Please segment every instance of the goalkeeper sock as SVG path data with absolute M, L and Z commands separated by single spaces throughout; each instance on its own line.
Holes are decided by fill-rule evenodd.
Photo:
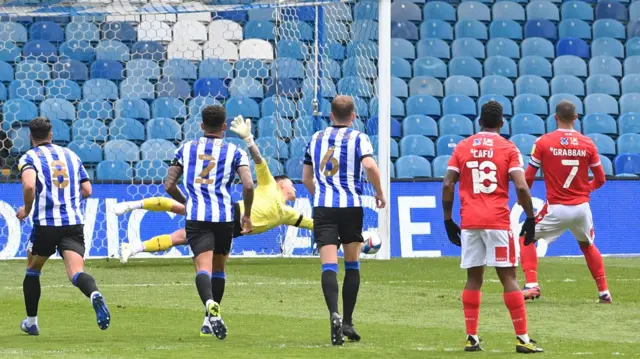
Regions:
M 519 291 L 515 291 L 504 293 L 504 302 L 509 311 L 516 334 L 523 342 L 528 343 L 529 339 L 527 333 L 527 323 L 526 308 L 524 298 L 521 291 L 517 290 Z
M 587 243 L 579 242 L 580 248 L 583 253 L 588 267 L 593 277 L 596 282 L 598 289 L 600 295 L 608 294 L 608 286 L 605 271 L 603 260 L 601 254 L 595 245 Z
M 225 288 L 226 276 L 225 272 L 213 272 L 211 277 L 212 291 L 214 301 L 220 304 L 223 297 Z
M 155 197 L 142 200 L 142 208 L 147 210 L 159 212 L 167 212 L 171 211 L 173 203 L 171 199 L 163 197 Z
M 37 324 L 37 318 L 38 306 L 41 293 L 40 278 L 41 271 L 31 269 L 27 269 L 25 277 L 23 283 L 23 292 L 26 310 L 28 318 L 36 318 L 34 323 L 27 324 L 30 325 Z
M 72 279 L 72 283 L 82 291 L 85 296 L 91 298 L 92 293 L 98 291 L 98 288 L 94 278 L 90 275 L 83 272 L 77 272 Z
M 482 293 L 478 290 L 474 290 L 464 289 L 462 293 L 462 299 L 464 316 L 466 328 L 467 335 L 472 335 L 477 341 L 477 333 L 479 322 L 479 312 L 481 301 Z
M 351 262 L 345 261 L 345 273 L 342 292 L 343 306 L 343 323 L 352 324 L 352 317 L 355 307 L 360 284 L 360 265 L 359 261 L 355 261 Z
M 338 295 L 339 291 L 337 279 L 338 263 L 329 263 L 327 264 L 322 264 L 322 273 L 321 280 L 322 288 L 327 306 L 330 314 L 334 313 L 338 313 Z
M 202 270 L 197 273 L 195 280 L 197 289 L 202 302 L 206 307 L 208 302 L 213 300 L 211 284 L 211 275 L 209 272 Z
M 538 261 L 536 248 L 534 244 L 531 244 L 527 246 L 524 245 L 524 237 L 520 237 L 520 255 L 521 265 L 525 275 L 526 286 L 533 287 L 538 285 L 537 273 Z
M 173 244 L 171 239 L 171 235 L 166 234 L 164 235 L 156 236 L 148 240 L 143 242 L 142 244 L 144 248 L 144 252 L 154 252 L 163 251 L 172 248 Z

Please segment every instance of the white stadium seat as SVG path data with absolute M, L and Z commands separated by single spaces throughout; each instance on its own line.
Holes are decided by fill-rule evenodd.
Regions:
M 176 23 L 173 27 L 173 39 L 176 41 L 188 40 L 193 41 L 200 43 L 207 41 L 207 31 L 205 25 L 198 21 L 194 20 L 181 20 Z
M 228 41 L 220 40 L 206 42 L 203 46 L 204 54 L 204 58 L 209 59 L 238 60 L 238 49 L 234 43 Z
M 170 25 L 164 22 L 158 21 L 144 21 L 139 24 L 137 31 L 139 41 L 153 41 L 168 42 L 172 41 L 172 31 Z
M 266 60 L 273 60 L 274 58 L 273 50 L 272 45 L 268 42 L 264 40 L 254 39 L 250 39 L 241 42 L 239 46 L 239 54 L 241 59 L 246 58 L 250 58 Z
M 170 43 L 167 50 L 168 54 L 168 59 L 178 59 L 178 58 L 196 61 L 201 61 L 203 57 L 202 47 L 195 42 L 187 40 L 177 40 Z
M 224 19 L 225 20 L 216 20 L 212 22 L 208 27 L 209 39 L 212 40 L 241 41 L 243 40 L 243 29 L 241 25 L 233 21 Z

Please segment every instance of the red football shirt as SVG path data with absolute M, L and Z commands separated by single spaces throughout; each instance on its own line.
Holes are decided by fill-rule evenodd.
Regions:
M 459 191 L 461 203 L 461 229 L 489 229 L 510 230 L 510 210 L 508 204 L 508 200 L 510 173 L 517 170 L 523 171 L 522 158 L 516 146 L 496 133 L 481 132 L 458 143 L 449 161 L 448 169 L 460 173 L 459 186 Z
M 547 203 L 552 204 L 576 205 L 588 202 L 591 190 L 589 183 L 589 167 L 595 167 L 601 165 L 596 146 L 590 138 L 576 131 L 559 129 L 539 137 L 533 148 L 529 164 L 537 168 L 542 168 L 547 194 Z

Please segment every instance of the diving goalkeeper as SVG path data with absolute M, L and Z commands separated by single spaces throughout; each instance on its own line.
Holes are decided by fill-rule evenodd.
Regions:
M 296 199 L 296 190 L 291 180 L 285 176 L 272 176 L 268 167 L 253 139 L 251 132 L 251 121 L 238 116 L 232 122 L 230 130 L 238 135 L 246 142 L 248 150 L 256 165 L 257 186 L 251 213 L 253 228 L 250 234 L 256 234 L 264 232 L 281 225 L 289 225 L 313 230 L 313 220 L 300 214 L 297 210 L 287 205 L 285 201 L 292 201 Z M 167 250 L 174 246 L 187 244 L 185 229 L 180 229 L 170 234 L 157 236 L 138 244 L 122 243 L 120 247 L 120 261 L 125 264 L 129 258 L 140 252 L 155 252 Z M 185 205 L 167 197 L 154 197 L 137 201 L 122 202 L 115 205 L 114 212 L 118 216 L 136 209 L 143 209 L 156 212 L 172 212 L 181 215 L 185 215 Z M 241 236 L 248 233 L 243 232 L 240 222 L 244 208 L 242 199 L 234 204 L 234 238 Z

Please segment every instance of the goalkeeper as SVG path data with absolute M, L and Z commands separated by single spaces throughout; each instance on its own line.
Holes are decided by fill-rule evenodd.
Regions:
M 272 176 L 268 167 L 253 139 L 251 132 L 251 121 L 238 116 L 232 122 L 230 130 L 237 134 L 246 142 L 248 150 L 256 165 L 257 185 L 251 216 L 253 227 L 251 234 L 256 234 L 264 232 L 281 225 L 289 225 L 313 230 L 313 220 L 302 215 L 293 208 L 287 205 L 285 201 L 293 201 L 296 197 L 296 190 L 291 180 L 285 176 Z M 139 244 L 122 243 L 120 247 L 120 259 L 122 263 L 126 263 L 130 257 L 140 252 L 155 252 L 167 250 L 174 246 L 187 244 L 185 229 L 181 229 L 172 233 L 154 237 Z M 145 209 L 150 211 L 159 212 L 167 211 L 182 215 L 185 215 L 185 205 L 172 199 L 163 197 L 156 197 L 136 201 L 117 203 L 113 210 L 117 216 L 138 209 Z M 242 200 L 234 203 L 234 238 L 244 234 L 240 221 L 244 208 Z

